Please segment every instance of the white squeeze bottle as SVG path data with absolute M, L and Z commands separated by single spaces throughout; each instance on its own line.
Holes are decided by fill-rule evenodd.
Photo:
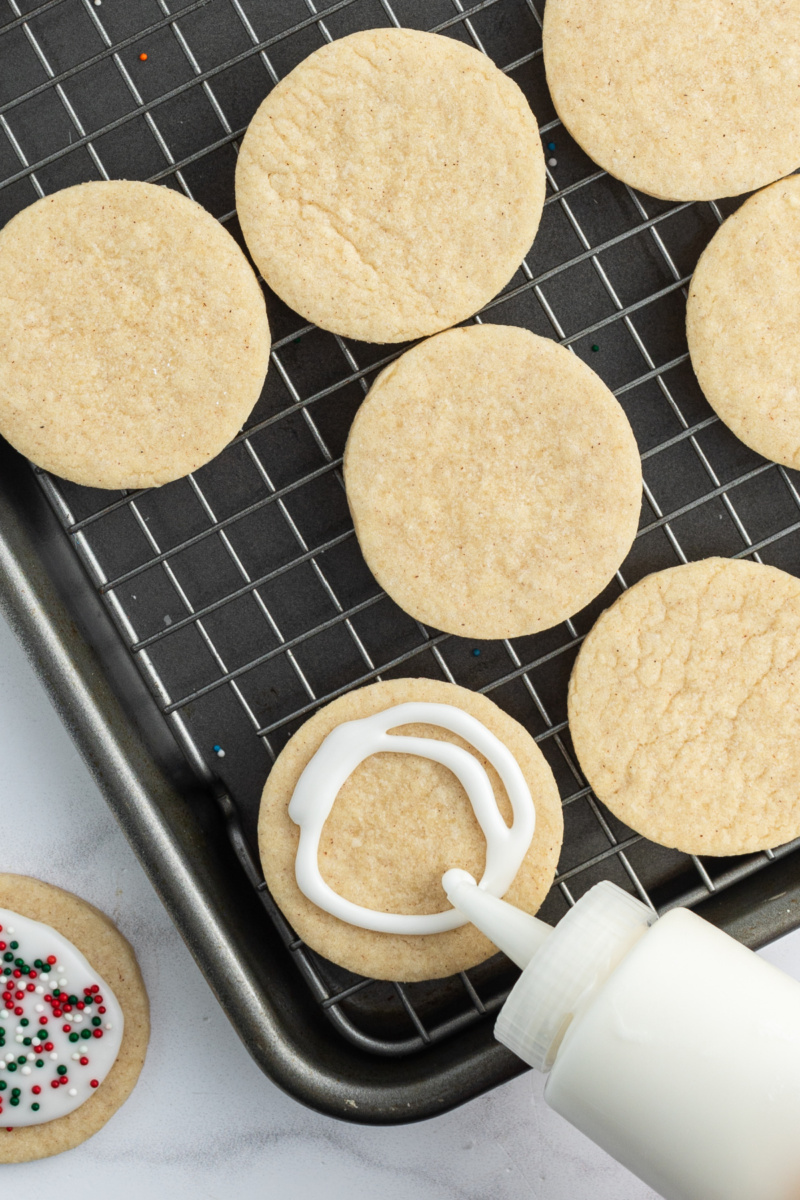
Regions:
M 691 911 L 679 907 L 661 917 L 608 881 L 596 885 L 577 902 L 555 929 L 485 892 L 465 871 L 451 870 L 442 879 L 449 901 L 524 970 L 496 1021 L 495 1036 L 533 1067 L 549 1073 L 544 1094 L 548 1104 L 667 1200 L 800 1200 L 800 985 Z

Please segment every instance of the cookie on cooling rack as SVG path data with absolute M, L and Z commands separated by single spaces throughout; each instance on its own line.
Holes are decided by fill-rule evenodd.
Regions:
M 673 200 L 703 200 L 736 195 L 758 188 L 794 170 L 800 162 L 800 107 L 797 94 L 800 75 L 800 0 L 726 0 L 725 4 L 696 0 L 546 0 L 543 37 L 545 69 L 553 103 L 565 126 L 589 156 L 613 175 L 645 193 Z
M 569 687 L 569 724 L 578 760 L 598 798 L 627 825 L 655 842 L 694 854 L 734 855 L 775 847 L 800 835 L 800 581 L 778 569 L 746 561 L 712 558 L 649 575 L 621 596 L 591 630 L 576 661 Z
M 80 184 L 43 198 L 18 214 L 0 232 L 0 434 L 37 465 L 80 484 L 113 489 L 159 485 L 187 474 L 216 456 L 241 427 L 259 398 L 268 363 L 270 337 L 263 295 L 250 265 L 230 234 L 199 205 L 168 188 L 138 182 L 112 181 Z
M 609 583 L 633 543 L 641 506 L 641 464 L 634 436 L 623 410 L 601 379 L 576 356 L 552 341 L 516 327 L 484 324 L 445 332 L 411 349 L 378 376 L 355 418 L 346 447 L 344 469 L 347 496 L 362 554 L 381 585 L 407 613 L 433 627 L 464 636 L 489 639 L 528 635 L 553 626 L 582 609 Z
M 705 396 L 725 424 L 748 446 L 768 458 L 796 469 L 800 468 L 800 330 L 797 325 L 800 308 L 800 178 L 794 176 L 770 186 L 749 199 L 715 234 L 699 261 L 690 286 L 687 309 L 687 335 L 692 363 Z
M 142 1069 L 149 1035 L 149 1004 L 143 981 L 130 945 L 106 916 L 73 894 L 29 877 L 0 873 L 0 1044 L 0 1128 L 0 1163 L 22 1162 L 47 1157 L 77 1146 L 98 1131 L 127 1099 Z
M 440 880 L 449 867 L 462 867 L 478 878 L 488 869 L 486 827 L 493 842 L 514 819 L 517 858 L 507 864 L 512 880 L 495 890 L 526 911 L 536 913 L 553 881 L 562 839 L 563 823 L 557 784 L 540 750 L 525 729 L 484 696 L 447 683 L 426 679 L 400 679 L 372 684 L 333 701 L 304 724 L 279 755 L 264 788 L 259 820 L 259 844 L 264 873 L 272 895 L 295 930 L 314 950 L 351 971 L 374 978 L 411 981 L 442 977 L 476 965 L 496 953 L 496 948 L 470 923 L 432 933 L 386 932 L 353 924 L 314 903 L 298 886 L 297 866 L 301 824 L 314 820 L 313 806 L 326 798 L 332 806 L 320 831 L 303 828 L 305 867 L 318 865 L 322 882 L 339 898 L 369 911 L 379 924 L 383 913 L 429 923 L 431 914 L 446 912 L 445 921 L 457 914 L 448 906 Z M 464 763 L 436 761 L 454 750 L 479 777 L 476 786 L 487 788 L 489 810 L 478 822 L 462 782 Z M 404 737 L 416 738 L 402 754 L 379 748 Z M 385 729 L 376 742 L 372 726 L 376 721 Z M 498 851 L 495 845 L 490 855 L 495 873 Z M 310 789 L 301 796 L 301 775 Z
M 290 307 L 326 330 L 370 342 L 400 342 L 448 328 L 478 310 L 510 280 L 532 243 L 541 216 L 545 187 L 543 151 L 535 119 L 520 88 L 484 55 L 454 39 L 413 30 L 383 28 L 351 34 L 313 52 L 269 93 L 254 117 L 244 139 L 236 170 L 237 211 L 246 242 L 266 281 Z

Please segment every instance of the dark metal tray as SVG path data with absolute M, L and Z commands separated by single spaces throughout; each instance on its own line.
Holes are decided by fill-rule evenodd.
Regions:
M 639 536 L 615 581 L 591 607 L 557 629 L 529 638 L 478 645 L 425 628 L 404 615 L 377 587 L 359 555 L 338 470 L 349 424 L 375 372 L 403 348 L 355 344 L 309 326 L 267 294 L 275 350 L 264 393 L 246 429 L 215 461 L 189 478 L 155 491 L 121 494 L 82 489 L 36 471 L 0 443 L 0 597 L 140 858 L 246 1046 L 267 1074 L 304 1102 L 347 1120 L 405 1122 L 439 1113 L 524 1069 L 492 1039 L 492 1020 L 516 974 L 501 956 L 466 974 L 417 986 L 376 983 L 344 972 L 305 948 L 272 905 L 253 852 L 258 799 L 270 762 L 310 712 L 336 695 L 380 676 L 430 675 L 484 691 L 536 735 L 563 791 L 566 833 L 559 874 L 542 914 L 554 921 L 598 878 L 611 878 L 660 909 L 688 903 L 753 946 L 800 924 L 800 851 L 796 846 L 735 860 L 700 860 L 652 845 L 621 825 L 590 793 L 572 752 L 566 720 L 566 684 L 581 639 L 618 592 L 651 570 L 711 554 L 752 557 L 800 574 L 800 478 L 750 452 L 721 425 L 703 400 L 688 363 L 683 326 L 684 290 L 700 251 L 734 203 L 679 205 L 641 196 L 598 170 L 567 137 L 552 109 L 542 68 L 540 12 L 533 0 L 340 0 L 332 5 L 304 0 L 52 0 L 37 4 L 10 0 L 0 23 L 0 224 L 40 195 L 81 180 L 116 176 L 160 180 L 204 203 L 238 239 L 232 182 L 237 140 L 272 83 L 328 38 L 392 21 L 437 30 L 482 48 L 521 85 L 539 118 L 550 164 L 548 198 L 540 233 L 521 270 L 479 319 L 523 325 L 568 345 L 614 388 L 635 429 L 644 460 L 645 496 Z

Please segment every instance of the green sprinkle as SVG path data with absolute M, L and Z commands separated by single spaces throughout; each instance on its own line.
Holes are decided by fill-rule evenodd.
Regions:
M 598 344 L 593 344 L 591 347 L 592 352 L 598 352 L 600 348 Z
M 83 1039 L 87 1039 L 91 1038 L 91 1030 L 87 1029 L 82 1030 L 80 1035 Z
M 34 1102 L 31 1106 L 32 1110 L 34 1111 L 38 1111 L 40 1107 L 39 1103 Z
M 67 1072 L 67 1068 L 64 1064 L 57 1067 L 57 1074 L 64 1076 Z
M 69 1042 L 77 1042 L 79 1039 L 79 1034 L 75 1032 L 69 1033 Z
M 45 1065 L 43 1060 L 39 1059 L 37 1059 L 35 1063 L 35 1064 L 37 1068 L 41 1068 Z
M 92 1025 L 96 1027 L 100 1026 L 102 1023 L 102 1017 L 97 1016 L 92 1019 Z

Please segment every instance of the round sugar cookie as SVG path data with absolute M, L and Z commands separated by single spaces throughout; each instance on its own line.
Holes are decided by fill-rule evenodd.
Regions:
M 455 324 L 478 310 L 510 280 L 532 243 L 541 215 L 545 191 L 544 157 L 536 121 L 520 88 L 484 55 L 452 38 L 412 30 L 383 28 L 355 33 L 322 47 L 302 62 L 271 91 L 256 113 L 244 138 L 236 170 L 237 211 L 246 242 L 267 283 L 289 306 L 327 331 L 370 342 L 398 342 L 427 335 Z
M 149 1035 L 149 1001 L 133 949 L 107 916 L 75 895 L 30 877 L 0 873 L 0 907 L 50 927 L 72 944 L 110 988 L 123 1010 L 124 1028 L 119 1053 L 110 1071 L 85 1102 L 68 1114 L 40 1124 L 8 1129 L 17 1113 L 10 1103 L 11 1089 L 19 1077 L 5 1069 L 0 1074 L 7 1085 L 0 1094 L 4 1110 L 0 1122 L 0 1163 L 24 1162 L 47 1157 L 75 1147 L 96 1133 L 125 1102 L 137 1081 L 144 1061 Z M 8 1039 L 10 1021 L 0 1020 L 0 1026 L 6 1026 L 6 1049 L 29 1051 Z M 91 1060 L 93 1039 L 71 1048 L 83 1051 Z
M 461 636 L 488 639 L 528 635 L 553 626 L 580 610 L 605 588 L 624 559 L 635 537 L 641 504 L 641 464 L 634 436 L 623 410 L 599 377 L 571 352 L 522 328 L 484 324 L 447 331 L 411 349 L 378 375 L 351 428 L 344 459 L 346 492 L 363 556 L 380 584 L 405 611 L 427 624 Z
M 713 855 L 740 854 L 775 847 L 800 835 L 800 581 L 778 569 L 746 561 L 712 558 L 649 575 L 625 593 L 601 616 L 585 641 L 574 667 L 569 688 L 569 724 L 578 761 L 598 797 L 627 825 L 653 841 L 690 853 Z
M 405 936 L 375 932 L 346 923 L 314 905 L 300 891 L 295 880 L 295 860 L 300 832 L 286 811 L 301 773 L 328 734 L 343 722 L 359 719 L 412 700 L 456 706 L 481 721 L 514 754 L 531 792 L 536 812 L 534 838 L 505 899 L 534 914 L 544 900 L 554 877 L 564 830 L 557 785 L 543 755 L 527 731 L 486 697 L 448 683 L 426 679 L 399 679 L 371 684 L 339 698 L 315 714 L 289 741 L 272 768 L 263 793 L 258 831 L 261 860 L 270 892 L 295 930 L 316 952 L 355 973 L 381 979 L 416 981 L 447 976 L 475 965 L 496 954 L 496 947 L 470 923 L 447 933 Z M 440 763 L 414 755 L 376 753 L 361 763 L 342 786 L 323 829 L 318 860 L 323 880 L 342 896 L 363 906 L 388 912 L 419 914 L 441 912 L 449 907 L 441 885 L 442 874 L 450 867 L 462 867 L 480 879 L 484 866 L 486 843 L 466 794 L 456 777 Z M 451 742 L 470 751 L 487 770 L 503 820 L 510 822 L 511 808 L 503 786 L 492 765 L 458 736 L 435 726 L 420 724 L 401 727 L 390 732 Z
M 799 470 L 800 466 L 800 246 L 800 177 L 794 176 L 758 192 L 723 223 L 700 258 L 690 286 L 687 309 L 687 336 L 692 363 L 705 396 L 725 424 L 747 445 L 765 457 Z
M 0 434 L 37 465 L 79 484 L 114 489 L 156 486 L 183 476 L 214 458 L 240 429 L 260 395 L 268 363 L 270 340 L 264 299 L 252 269 L 230 234 L 199 205 L 167 188 L 139 182 L 111 181 L 80 184 L 46 197 L 19 213 L 0 232 Z
M 591 0 L 546 0 L 543 37 L 546 74 L 554 105 L 563 123 L 585 152 L 609 173 L 645 193 L 665 199 L 704 200 L 740 194 L 762 186 L 794 170 L 800 162 L 800 0 Z

